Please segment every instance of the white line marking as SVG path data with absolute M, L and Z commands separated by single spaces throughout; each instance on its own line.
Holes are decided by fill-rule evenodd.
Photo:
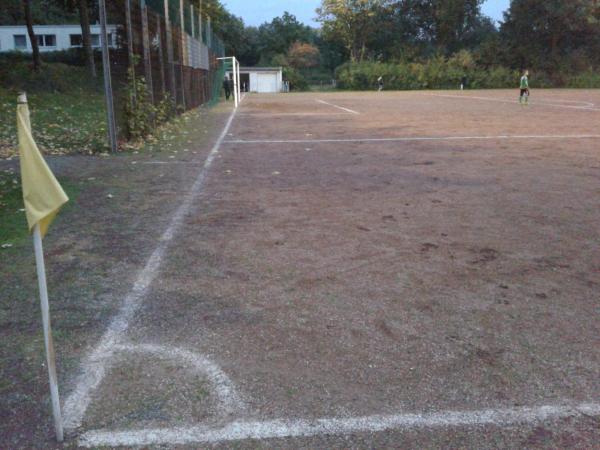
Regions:
M 432 96 L 450 98 L 456 98 L 470 100 L 478 100 L 500 102 L 502 103 L 519 104 L 519 102 L 515 100 L 498 99 L 498 98 L 467 95 L 437 94 L 425 94 Z M 528 104 L 531 106 L 541 105 L 562 108 L 582 110 L 591 111 L 600 111 L 600 108 L 596 108 L 584 106 L 579 106 L 565 105 L 549 103 L 541 101 L 535 101 Z
M 214 387 L 217 396 L 220 402 L 220 406 L 225 412 L 230 413 L 236 410 L 243 409 L 243 404 L 232 383 L 228 376 L 221 370 L 219 366 L 203 355 L 185 350 L 176 347 L 148 344 L 122 344 L 114 347 L 114 351 L 122 351 L 134 353 L 144 353 L 151 354 L 163 360 L 176 360 L 200 373 L 205 374 Z
M 183 202 L 175 212 L 168 227 L 161 236 L 158 244 L 144 267 L 138 274 L 132 289 L 125 299 L 118 314 L 114 318 L 94 349 L 87 355 L 82 364 L 82 370 L 76 381 L 76 386 L 64 403 L 64 428 L 71 430 L 80 426 L 91 399 L 91 393 L 98 387 L 105 375 L 116 347 L 120 343 L 130 321 L 141 306 L 143 298 L 158 273 L 164 254 L 174 236 L 180 229 L 184 218 L 203 187 L 207 172 L 228 132 L 235 115 L 235 109 L 231 114 L 221 134 L 215 143 L 193 185 L 184 198 Z
M 349 115 L 350 113 L 345 112 L 341 113 L 239 113 L 238 115 L 242 116 L 259 117 L 267 117 L 290 116 L 332 116 Z
M 315 100 L 319 103 L 331 106 L 338 109 L 345 111 L 349 113 L 356 114 L 356 115 L 360 114 L 360 113 L 354 110 L 330 103 L 323 100 L 316 99 L 318 100 Z
M 222 142 L 225 144 L 275 144 L 298 143 L 302 144 L 309 143 L 349 143 L 372 142 L 402 142 L 425 141 L 443 141 L 466 140 L 516 140 L 539 139 L 561 140 L 578 139 L 599 139 L 600 135 L 594 134 L 584 135 L 507 135 L 485 136 L 442 136 L 420 137 L 375 138 L 319 139 L 290 139 L 268 140 L 270 139 L 245 140 L 241 139 L 237 140 L 229 140 Z
M 600 404 L 593 403 L 570 406 L 547 406 L 469 411 L 451 411 L 416 414 L 379 415 L 345 418 L 326 418 L 311 420 L 297 420 L 235 421 L 219 428 L 211 428 L 203 425 L 185 427 L 163 428 L 116 432 L 110 431 L 91 431 L 81 435 L 78 444 L 85 447 L 110 446 L 183 445 L 188 444 L 208 444 L 249 439 L 258 439 L 306 437 L 325 435 L 343 435 L 364 432 L 371 433 L 392 430 L 410 430 L 422 428 L 437 428 L 490 425 L 495 426 L 503 426 L 515 424 L 534 424 L 546 421 L 574 417 L 600 415 Z

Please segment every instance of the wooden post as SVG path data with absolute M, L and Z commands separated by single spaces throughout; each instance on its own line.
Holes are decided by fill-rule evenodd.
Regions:
M 164 0 L 165 29 L 167 49 L 167 59 L 168 69 L 169 87 L 175 107 L 176 105 L 177 97 L 174 66 L 174 55 L 172 37 L 172 32 L 169 15 L 169 0 Z
M 141 0 L 141 16 L 142 20 L 143 48 L 143 53 L 146 83 L 150 97 L 150 101 L 154 104 L 154 98 L 151 63 L 150 46 L 148 23 L 148 8 L 145 0 Z
M 163 48 L 162 37 L 161 20 L 162 20 L 160 15 L 155 13 L 157 24 L 158 49 L 159 64 L 160 68 L 161 80 L 161 87 L 163 95 L 166 93 L 166 79 L 164 61 Z
M 184 110 L 187 110 L 186 103 L 185 84 L 184 73 L 185 57 L 187 53 L 186 48 L 186 33 L 185 28 L 184 5 L 184 0 L 179 0 L 180 10 L 180 31 L 181 35 L 180 52 L 180 75 L 181 81 L 182 103 Z
M 136 89 L 135 66 L 134 54 L 133 41 L 133 35 L 131 15 L 131 0 L 125 0 L 126 31 L 128 52 L 128 64 L 130 71 L 131 69 L 133 89 L 132 93 L 132 108 L 135 107 L 136 95 Z
M 199 36 L 199 41 L 202 43 L 204 43 L 203 35 L 202 30 L 203 32 L 202 25 L 202 0 L 199 0 L 199 8 L 198 12 L 199 20 L 199 28 L 198 32 Z

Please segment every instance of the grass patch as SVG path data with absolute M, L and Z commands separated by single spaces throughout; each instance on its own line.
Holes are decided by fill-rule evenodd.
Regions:
M 47 154 L 83 153 L 88 154 L 107 150 L 104 100 L 101 93 L 77 89 L 67 94 L 55 92 L 32 93 L 28 94 L 28 99 L 31 117 L 33 135 L 40 150 Z M 0 157 L 10 157 L 17 154 L 16 103 L 17 93 L 11 89 L 0 89 Z
M 0 250 L 4 256 L 13 249 L 19 248 L 25 242 L 29 240 L 29 236 L 24 208 L 20 178 L 15 171 L 11 170 L 0 171 L 0 246 L 7 246 L 4 248 L 0 247 Z M 79 185 L 68 180 L 59 180 L 63 188 L 72 201 L 76 198 L 80 189 Z M 64 207 L 69 209 L 69 203 Z

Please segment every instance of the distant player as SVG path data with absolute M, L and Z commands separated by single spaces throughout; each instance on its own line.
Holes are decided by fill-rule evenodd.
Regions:
M 377 81 L 378 83 L 378 91 L 380 92 L 382 91 L 384 87 L 383 78 L 384 77 L 380 76 Z
M 223 88 L 225 92 L 226 100 L 230 100 L 229 99 L 231 95 L 231 83 L 227 75 L 226 75 L 223 82 Z
M 520 81 L 520 98 L 519 100 L 520 104 L 528 105 L 528 99 L 530 94 L 528 80 L 529 73 L 526 69 Z

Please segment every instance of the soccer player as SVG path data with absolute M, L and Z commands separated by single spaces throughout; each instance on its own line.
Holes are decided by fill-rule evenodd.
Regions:
M 231 95 L 231 83 L 227 75 L 226 75 L 223 82 L 223 88 L 225 92 L 226 100 L 230 100 L 229 99 Z
M 529 91 L 529 86 L 528 81 L 529 71 L 527 70 L 526 69 L 520 81 L 520 96 L 519 103 L 521 104 L 528 105 L 528 100 L 530 92 Z
M 378 83 L 378 91 L 380 92 L 382 91 L 384 87 L 383 78 L 384 77 L 380 76 L 377 81 Z

